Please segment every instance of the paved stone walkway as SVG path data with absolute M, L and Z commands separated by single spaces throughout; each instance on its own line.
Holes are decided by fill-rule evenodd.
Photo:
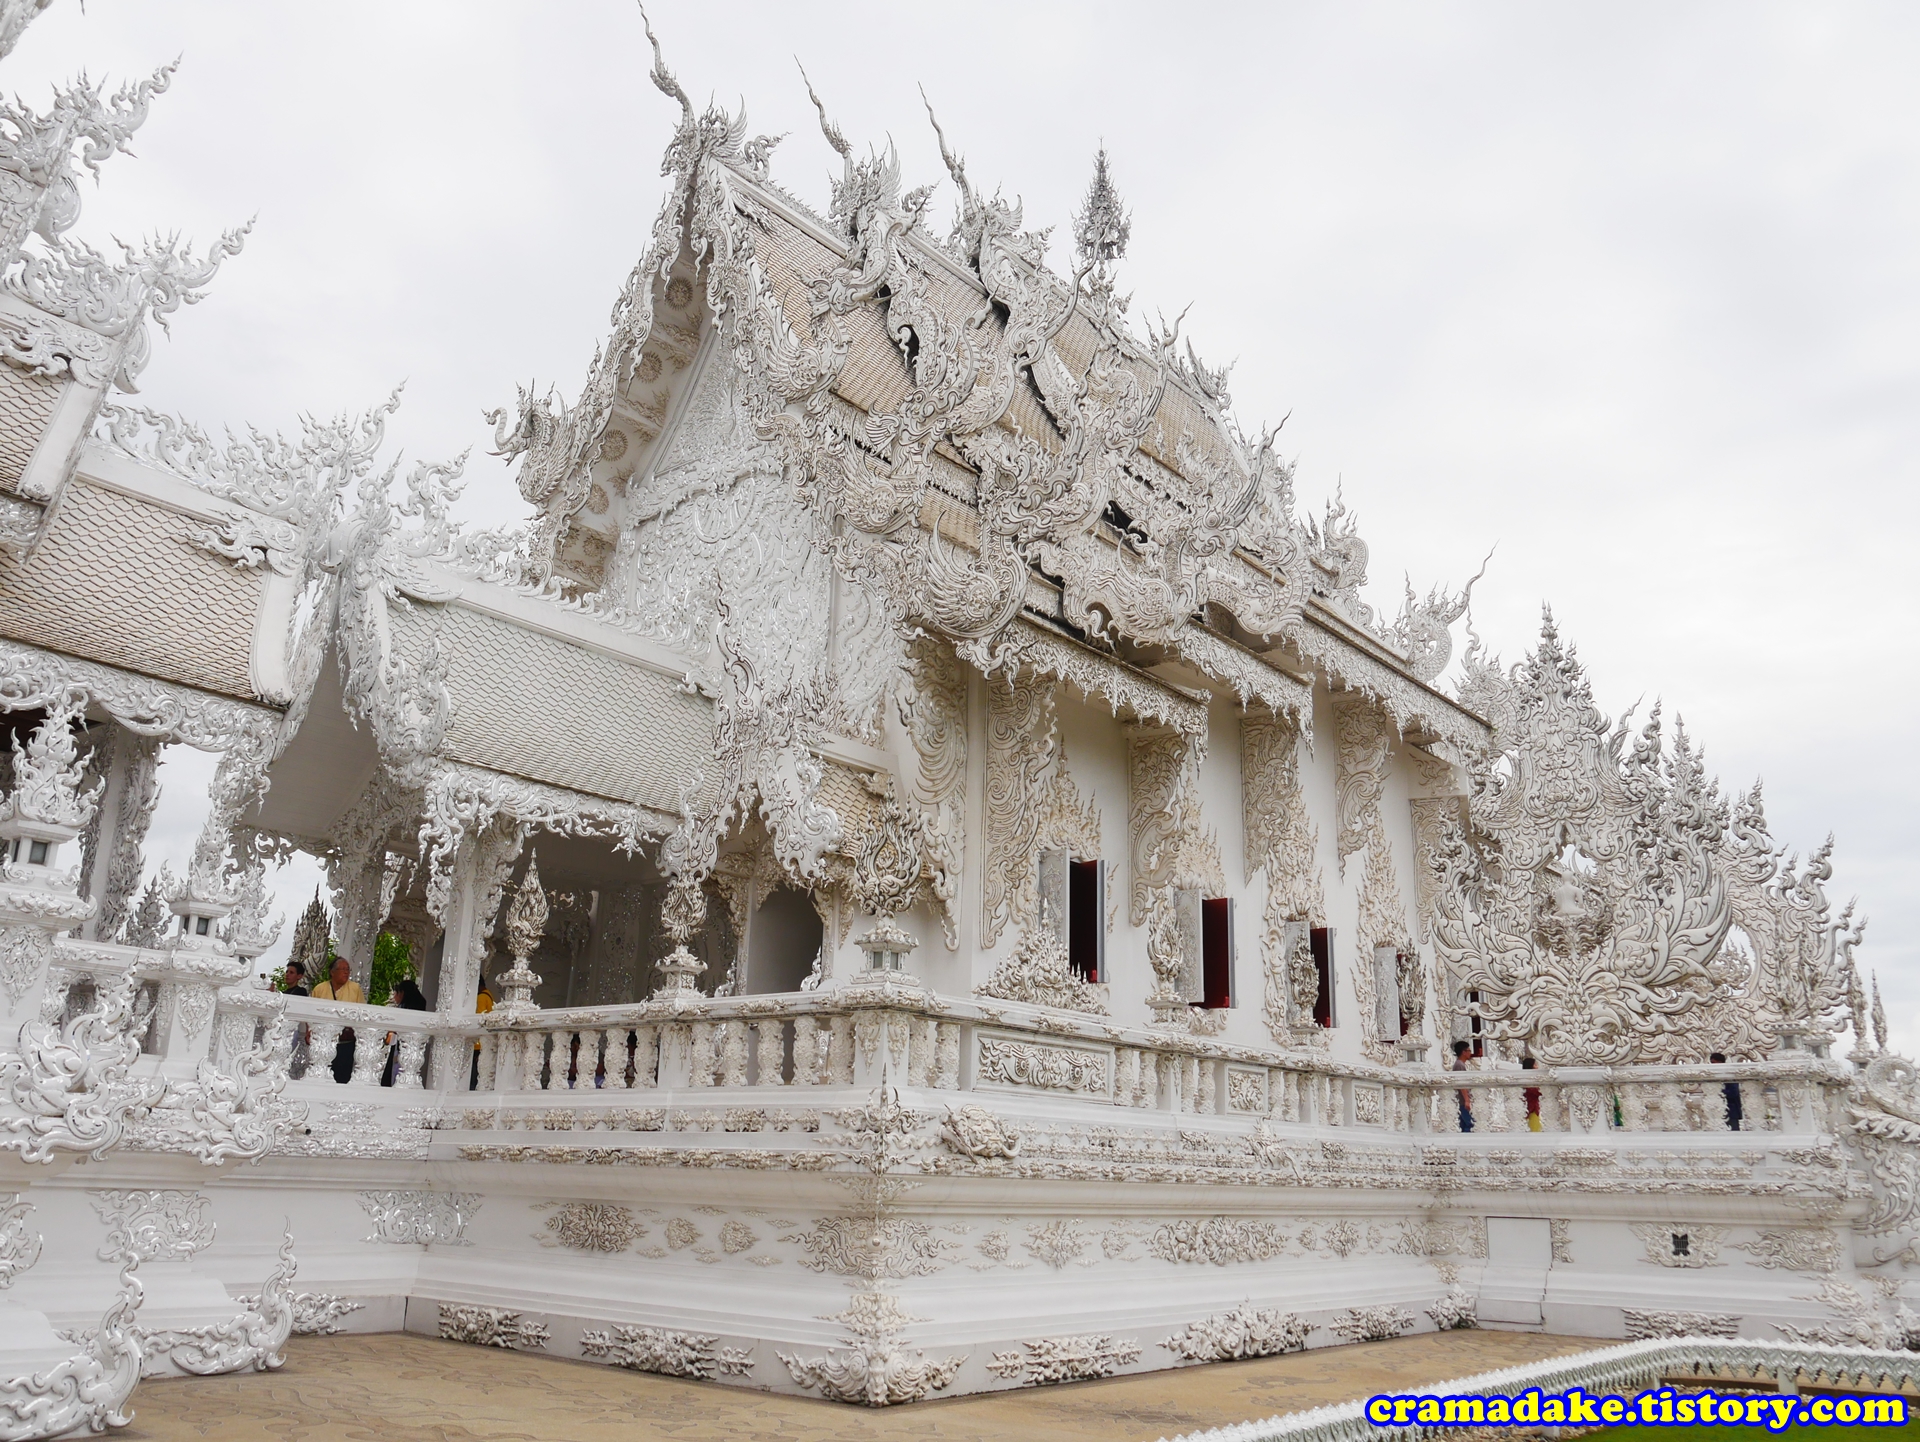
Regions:
M 216 1438 L 216 1442 L 614 1442 L 728 1442 L 732 1439 L 774 1439 L 778 1442 L 1006 1442 L 1006 1438 L 1044 1442 L 1149 1442 L 1181 1432 L 1294 1411 L 1384 1390 L 1402 1391 L 1472 1373 L 1609 1344 L 1587 1339 L 1504 1332 L 1462 1331 L 1067 1385 L 933 1401 L 878 1411 L 398 1334 L 295 1338 L 280 1372 L 144 1383 L 135 1394 L 133 1426 L 114 1435 L 123 1442 Z

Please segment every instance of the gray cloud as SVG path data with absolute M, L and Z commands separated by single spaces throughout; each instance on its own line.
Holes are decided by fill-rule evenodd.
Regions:
M 1140 311 L 1192 309 L 1186 328 L 1212 362 L 1238 357 L 1233 389 L 1248 423 L 1283 416 L 1308 505 L 1343 485 L 1373 547 L 1376 605 L 1394 606 L 1403 569 L 1418 586 L 1463 579 L 1500 542 L 1474 607 L 1481 635 L 1516 660 L 1549 599 L 1611 710 L 1657 696 L 1684 717 L 1730 785 L 1765 773 L 1774 832 L 1803 850 L 1838 832 L 1836 897 L 1858 890 L 1875 921 L 1861 959 L 1879 971 L 1897 1032 L 1920 1044 L 1914 718 L 1916 388 L 1920 236 L 1920 14 L 1901 6 L 1721 4 L 1683 6 L 978 4 L 966 7 L 657 1 L 654 22 L 688 91 L 746 103 L 756 130 L 788 131 L 774 174 L 801 195 L 823 200 L 830 160 L 790 59 L 796 51 L 855 143 L 896 143 L 912 180 L 943 178 L 915 86 L 923 81 L 977 179 L 1001 182 L 1061 238 L 1102 138 L 1135 218 L 1123 281 Z M 258 211 L 254 238 L 149 369 L 148 400 L 203 421 L 289 426 L 298 411 L 367 407 L 407 377 L 407 403 L 391 432 L 414 456 L 475 449 L 468 513 L 497 521 L 516 507 L 478 415 L 533 377 L 573 391 L 652 220 L 673 108 L 652 90 L 638 15 L 627 3 L 214 4 L 58 6 L 26 35 L 5 78 L 31 100 L 79 67 L 123 77 L 185 52 L 174 88 L 86 206 L 88 237 L 178 228 L 203 238 Z

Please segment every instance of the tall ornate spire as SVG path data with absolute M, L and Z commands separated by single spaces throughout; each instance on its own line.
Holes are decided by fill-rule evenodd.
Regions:
M 1104 145 L 1096 153 L 1094 172 L 1080 207 L 1072 219 L 1078 269 L 1089 271 L 1092 292 L 1099 303 L 1112 300 L 1114 265 L 1125 256 L 1130 234 L 1130 217 L 1112 181 Z

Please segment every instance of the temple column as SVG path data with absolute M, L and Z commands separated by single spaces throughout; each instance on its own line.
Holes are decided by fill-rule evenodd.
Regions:
M 113 940 L 127 916 L 143 872 L 142 848 L 159 795 L 158 768 L 165 742 L 161 738 L 140 735 L 110 721 L 100 744 L 109 748 L 104 775 L 105 785 L 93 831 L 95 842 L 89 853 L 82 883 L 83 894 L 97 901 L 97 912 L 81 929 L 86 940 Z

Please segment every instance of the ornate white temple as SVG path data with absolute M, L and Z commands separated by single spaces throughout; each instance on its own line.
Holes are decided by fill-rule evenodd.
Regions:
M 359 417 L 219 440 L 129 398 L 155 324 L 199 298 L 244 237 L 103 256 L 71 238 L 82 176 L 122 149 L 171 73 L 111 93 L 85 83 L 0 117 L 0 698 L 8 731 L 0 839 L 0 1438 L 110 1423 L 140 1376 L 275 1366 L 290 1330 L 395 1329 L 876 1406 L 1463 1326 L 1920 1345 L 1901 1287 L 1919 1256 L 1920 1099 L 1854 963 L 1862 924 L 1826 898 L 1830 842 L 1797 864 L 1768 832 L 1759 792 L 1725 793 L 1677 723 L 1603 715 L 1552 621 L 1518 665 L 1454 644 L 1471 585 L 1375 613 L 1355 517 L 1298 515 L 1274 435 L 1241 428 L 1220 373 L 1170 330 L 1135 325 L 1113 288 L 1129 222 L 1101 167 L 1077 217 L 1072 274 L 941 138 L 957 216 L 942 236 L 926 181 L 820 119 L 845 167 L 824 215 L 785 192 L 743 115 L 695 109 L 655 48 L 654 84 L 679 111 L 659 213 L 576 400 L 529 395 L 489 417 L 528 506 L 524 525 L 476 533 L 453 521 L 458 464 L 395 471 L 382 452 L 389 400 Z M 363 985 L 383 934 L 418 961 L 427 1011 L 288 996 L 258 986 L 271 870 L 297 851 L 324 860 L 331 891 L 296 948 L 322 971 L 329 943 Z M 191 868 L 161 883 L 143 855 L 161 755 L 176 745 L 220 755 Z M 40 7 L 8 0 L 0 46 Z

